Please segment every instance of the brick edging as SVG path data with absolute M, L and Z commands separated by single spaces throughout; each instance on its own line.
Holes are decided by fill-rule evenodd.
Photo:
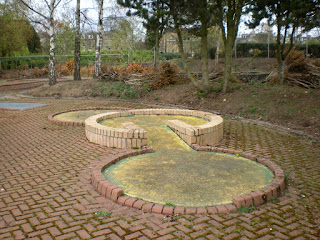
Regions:
M 50 122 L 64 126 L 85 126 L 85 122 L 64 121 L 54 119 L 55 116 L 61 114 L 69 112 L 77 111 L 94 110 L 113 110 L 118 111 L 131 110 L 132 108 L 114 107 L 110 106 L 112 107 L 97 107 L 83 108 L 67 110 L 62 112 L 59 112 L 48 115 L 47 119 Z
M 166 206 L 162 204 L 154 203 L 125 195 L 123 190 L 118 186 L 114 185 L 104 178 L 102 172 L 111 165 L 125 158 L 145 153 L 150 153 L 154 151 L 151 147 L 147 146 L 139 150 L 135 150 L 129 149 L 123 154 L 105 157 L 102 162 L 93 169 L 91 181 L 95 189 L 100 195 L 117 203 L 126 206 L 150 212 L 168 215 L 179 214 L 212 214 L 217 213 L 221 214 L 234 213 L 243 206 L 246 207 L 259 206 L 281 195 L 285 189 L 285 176 L 282 168 L 270 160 L 263 158 L 259 158 L 252 154 L 238 150 L 207 146 L 200 146 L 194 143 L 191 147 L 197 151 L 202 151 L 222 153 L 232 154 L 246 158 L 259 163 L 269 168 L 274 173 L 274 179 L 271 184 L 256 191 L 253 191 L 233 198 L 233 203 L 215 206 L 194 207 L 172 206 Z

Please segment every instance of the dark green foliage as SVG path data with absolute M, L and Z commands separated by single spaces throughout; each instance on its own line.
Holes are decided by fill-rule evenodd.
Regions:
M 161 53 L 160 57 L 162 58 L 160 59 L 167 60 L 181 58 L 181 55 L 177 53 Z
M 15 7 L 9 3 L 10 4 L 4 4 L 0 3 L 0 56 L 4 57 L 9 56 L 13 56 L 17 54 L 22 55 L 28 55 L 28 49 L 27 42 L 32 35 L 30 24 L 28 20 L 22 17 L 17 14 Z
M 125 99 L 130 98 L 128 99 L 132 99 L 136 97 L 137 93 L 135 89 L 131 86 L 120 82 L 114 85 L 109 92 L 110 95 L 109 96 L 113 95 L 120 98 Z
M 297 0 L 280 0 L 282 1 L 274 0 L 267 1 L 263 0 L 251 0 L 248 10 L 252 15 L 252 19 L 246 24 L 253 28 L 258 26 L 263 18 L 267 18 L 269 25 L 273 25 L 277 26 L 277 52 L 278 64 L 286 58 L 293 46 L 293 37 L 297 28 L 300 27 L 303 29 L 308 29 L 316 27 L 317 17 L 319 13 L 319 5 L 317 1 L 311 0 L 303 0 L 305 1 Z M 290 44 L 288 48 L 286 45 L 286 40 L 288 36 L 290 39 Z
M 32 36 L 28 39 L 27 43 L 28 49 L 30 53 L 40 53 L 41 51 L 41 45 L 40 38 L 37 32 L 35 31 L 34 27 L 30 25 L 31 31 Z
M 237 43 L 237 57 L 267 57 L 267 52 L 268 44 L 266 43 L 246 42 L 248 43 Z M 320 42 L 318 43 L 309 43 L 308 46 L 308 53 L 309 53 L 311 57 L 320 58 Z M 270 57 L 276 57 L 276 53 L 277 45 L 276 43 L 270 43 L 269 47 L 269 51 Z M 305 43 L 301 44 L 294 44 L 294 45 L 298 51 L 299 50 L 305 51 L 306 47 Z M 214 47 L 209 49 L 209 57 L 214 60 L 215 56 L 216 48 Z M 288 43 L 286 46 L 289 47 Z
M 308 54 L 312 57 L 316 58 L 320 58 L 320 42 L 316 43 L 309 43 L 308 46 Z M 295 44 L 296 49 L 299 50 L 305 51 L 306 47 L 306 44 Z
M 253 43 L 247 42 L 249 43 L 237 43 L 237 57 L 254 57 L 252 56 L 261 57 L 267 57 L 268 45 L 267 43 Z M 276 55 L 276 43 L 270 43 L 269 47 L 269 51 L 270 57 L 275 57 Z

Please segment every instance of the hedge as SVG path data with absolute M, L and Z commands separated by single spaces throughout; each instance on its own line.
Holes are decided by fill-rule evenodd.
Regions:
M 267 57 L 268 55 L 268 44 L 266 43 L 252 43 L 248 42 L 250 43 L 237 43 L 236 47 L 237 53 L 237 57 L 254 57 L 252 56 L 261 57 Z M 320 58 L 320 43 L 309 43 L 308 48 L 308 53 L 311 57 Z M 276 43 L 270 43 L 269 48 L 269 56 L 272 57 L 276 57 Z M 214 60 L 215 56 L 216 48 L 214 47 L 209 49 L 209 57 Z M 305 51 L 306 48 L 306 44 L 295 44 L 296 49 L 300 50 Z

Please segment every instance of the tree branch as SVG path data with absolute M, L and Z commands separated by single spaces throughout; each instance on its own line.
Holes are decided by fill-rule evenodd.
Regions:
M 39 15 L 47 20 L 49 20 L 49 18 L 43 14 L 36 10 L 30 6 L 23 0 L 19 0 L 22 4 L 35 13 Z

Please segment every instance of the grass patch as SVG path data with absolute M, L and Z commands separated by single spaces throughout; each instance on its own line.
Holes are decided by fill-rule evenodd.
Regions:
M 113 214 L 109 212 L 99 211 L 94 214 L 98 217 L 109 217 Z
M 249 213 L 255 210 L 255 206 L 245 207 L 246 206 L 242 206 L 236 211 L 239 213 Z
M 174 206 L 176 205 L 170 202 L 167 202 L 163 205 L 168 206 Z

